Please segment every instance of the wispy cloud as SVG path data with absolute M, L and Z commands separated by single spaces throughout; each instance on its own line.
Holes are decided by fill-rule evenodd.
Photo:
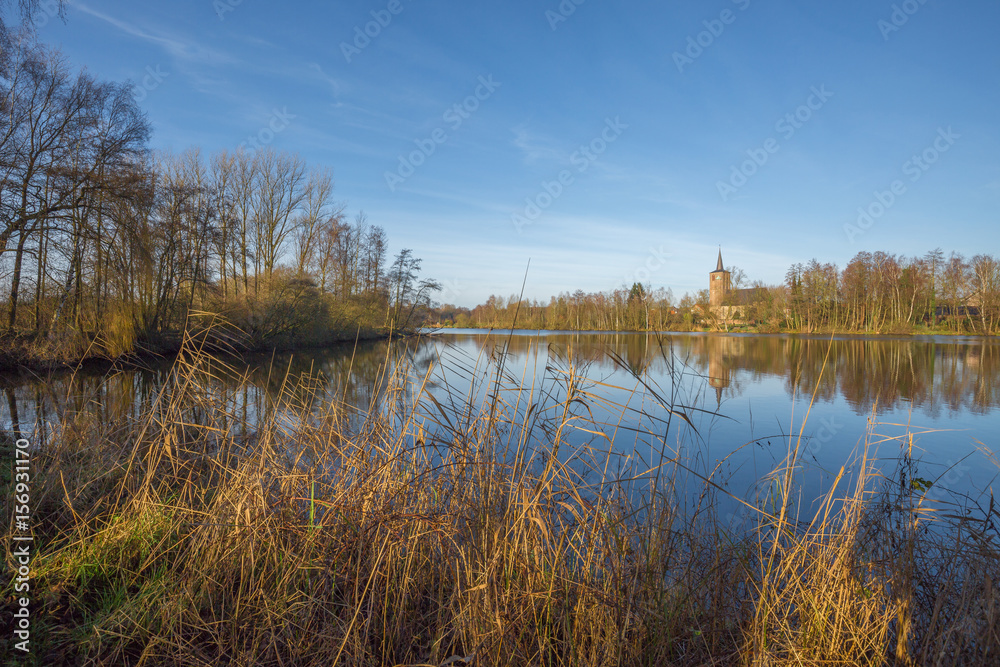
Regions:
M 550 160 L 558 162 L 566 162 L 569 158 L 569 154 L 552 146 L 549 139 L 532 135 L 523 124 L 511 128 L 514 134 L 513 145 L 523 152 L 524 161 L 529 164 L 542 160 Z
M 131 36 L 158 46 L 178 60 L 189 61 L 211 64 L 228 64 L 237 63 L 236 59 L 226 54 L 188 40 L 184 40 L 162 34 L 155 34 L 127 22 L 94 9 L 79 1 L 71 1 L 71 6 L 78 11 L 105 22 Z
M 578 167 L 576 162 L 585 157 L 588 163 L 587 171 L 592 175 L 599 173 L 601 177 L 609 181 L 631 182 L 635 175 L 634 170 L 616 166 L 612 161 L 615 148 L 608 147 L 606 153 L 596 153 L 596 159 L 592 159 L 582 151 L 586 148 L 585 141 L 575 144 L 567 143 L 563 146 L 556 146 L 556 139 L 531 133 L 523 123 L 512 128 L 514 134 L 513 145 L 522 152 L 524 164 L 533 164 L 541 162 L 549 162 L 562 166 L 570 166 L 575 172 Z
M 341 83 L 336 79 L 328 75 L 318 63 L 311 62 L 307 64 L 309 70 L 314 71 L 316 77 L 325 84 L 329 85 L 334 95 L 339 95 L 341 91 Z

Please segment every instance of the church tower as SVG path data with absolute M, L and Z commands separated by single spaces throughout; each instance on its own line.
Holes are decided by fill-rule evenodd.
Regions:
M 720 247 L 716 270 L 710 273 L 710 298 L 709 305 L 714 308 L 722 306 L 726 296 L 731 288 L 731 273 L 724 268 Z

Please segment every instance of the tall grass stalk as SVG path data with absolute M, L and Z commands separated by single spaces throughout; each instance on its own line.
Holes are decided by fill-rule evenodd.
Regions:
M 427 391 L 432 371 L 417 375 L 402 364 L 385 373 L 365 410 L 328 399 L 317 378 L 281 381 L 279 394 L 248 419 L 235 392 L 220 392 L 216 375 L 234 373 L 187 342 L 168 383 L 141 416 L 103 424 L 85 415 L 66 416 L 59 434 L 35 457 L 38 475 L 33 492 L 39 547 L 34 566 L 34 655 L 45 664 L 170 665 L 768 665 L 997 664 L 1000 660 L 1000 566 L 994 509 L 956 513 L 879 474 L 871 447 L 873 432 L 861 440 L 850 478 L 843 467 L 817 509 L 804 518 L 792 498 L 796 451 L 772 476 L 779 488 L 771 507 L 737 499 L 752 514 L 749 529 L 731 530 L 719 514 L 726 489 L 714 472 L 702 473 L 679 453 L 696 410 L 641 377 L 625 404 L 612 401 L 571 362 L 551 365 L 542 384 L 512 375 L 503 358 L 469 360 L 441 370 L 473 378 L 469 397 Z M 616 469 L 612 447 L 634 423 L 645 424 Z M 474 403 L 479 380 L 493 372 L 481 406 Z M 13 590 L 7 587 L 3 613 L 12 612 Z M 638 455 L 649 444 L 650 460 Z

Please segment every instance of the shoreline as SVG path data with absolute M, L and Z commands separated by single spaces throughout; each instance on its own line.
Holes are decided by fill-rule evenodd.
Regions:
M 996 339 L 1000 340 L 1000 335 L 990 335 L 973 333 L 935 330 L 906 332 L 812 331 L 791 330 L 773 331 L 700 329 L 634 330 L 564 329 L 546 329 L 511 327 L 466 327 L 440 326 L 429 329 L 428 335 L 450 332 L 540 332 L 550 334 L 599 334 L 604 335 L 627 334 L 657 334 L 666 335 L 689 334 L 710 334 L 733 335 L 761 337 L 776 336 L 847 337 L 862 338 L 900 338 L 909 339 L 925 337 L 969 338 L 989 340 Z
M 910 332 L 819 332 L 789 331 L 767 332 L 739 330 L 726 331 L 705 329 L 689 330 L 612 330 L 450 327 L 445 326 L 406 332 L 394 332 L 367 330 L 350 334 L 346 331 L 334 332 L 321 340 L 290 340 L 263 346 L 234 346 L 229 342 L 207 341 L 202 350 L 208 353 L 240 355 L 327 349 L 353 343 L 445 334 L 461 334 L 480 335 L 502 332 L 506 335 L 641 335 L 717 335 L 759 338 L 774 337 L 799 337 L 811 339 L 849 340 L 853 339 L 914 340 L 940 338 L 988 341 L 1000 340 L 1000 336 L 942 331 Z M 47 372 L 104 366 L 123 365 L 127 367 L 141 367 L 147 362 L 176 357 L 183 347 L 182 333 L 172 332 L 137 346 L 135 350 L 116 356 L 109 356 L 98 353 L 68 356 L 37 354 L 26 351 L 36 340 L 31 336 L 0 337 L 0 373 Z
M 183 350 L 183 334 L 179 332 L 170 332 L 153 341 L 144 342 L 131 351 L 117 356 L 91 354 L 64 356 L 31 354 L 26 352 L 26 348 L 36 341 L 33 337 L 9 337 L 0 339 L 0 373 L 47 372 L 120 365 L 128 367 L 140 367 L 146 362 L 176 357 Z M 265 346 L 235 346 L 207 340 L 201 350 L 210 354 L 222 353 L 239 355 L 321 349 L 362 342 L 368 342 L 409 337 L 412 333 L 369 330 L 358 330 L 353 335 L 345 331 L 330 332 L 330 336 L 319 341 L 293 339 Z

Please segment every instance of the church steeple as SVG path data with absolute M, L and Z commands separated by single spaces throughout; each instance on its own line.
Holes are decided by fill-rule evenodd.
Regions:
M 715 307 L 722 306 L 731 288 L 731 281 L 730 272 L 725 270 L 720 247 L 718 255 L 717 266 L 716 270 L 710 273 L 710 306 Z

